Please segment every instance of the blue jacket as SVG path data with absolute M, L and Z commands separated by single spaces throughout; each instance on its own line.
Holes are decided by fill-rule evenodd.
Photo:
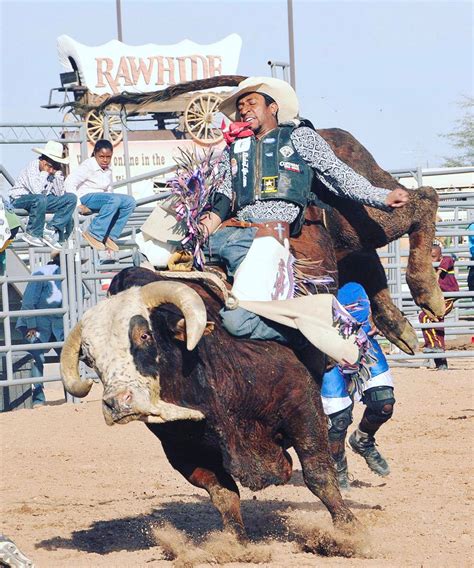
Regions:
M 26 310 L 56 308 L 62 308 L 62 301 L 61 282 L 57 280 L 52 281 L 37 281 L 28 283 L 24 294 L 21 309 Z M 52 333 L 59 342 L 64 339 L 63 317 L 62 313 L 53 315 L 29 316 L 22 316 L 18 318 L 16 326 L 24 335 L 28 329 L 37 329 L 40 334 L 41 341 L 48 341 Z M 32 275 L 56 275 L 60 273 L 59 267 L 54 264 L 48 264 L 35 271 Z

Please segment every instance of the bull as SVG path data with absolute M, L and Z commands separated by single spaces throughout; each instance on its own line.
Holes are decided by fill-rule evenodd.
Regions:
M 206 490 L 221 515 L 224 527 L 243 537 L 245 532 L 241 514 L 239 492 L 235 479 L 253 491 L 288 482 L 292 473 L 292 461 L 287 449 L 292 446 L 300 459 L 305 484 L 325 504 L 335 524 L 344 526 L 357 524 L 356 518 L 341 498 L 328 448 L 327 423 L 322 406 L 318 381 L 325 369 L 325 356 L 317 350 L 311 373 L 290 347 L 276 343 L 234 338 L 221 327 L 219 312 L 223 302 L 217 294 L 194 283 L 168 282 L 149 269 L 135 267 L 124 270 L 114 277 L 110 287 L 113 295 L 88 311 L 67 338 L 61 356 L 61 370 L 66 390 L 74 396 L 85 397 L 89 391 L 93 381 L 81 377 L 78 370 L 80 354 L 95 369 L 103 384 L 102 408 L 107 424 L 124 424 L 132 420 L 143 421 L 160 440 L 170 464 L 192 484 Z
M 73 396 L 84 397 L 93 383 L 80 377 L 77 367 L 80 355 L 96 370 L 104 386 L 102 405 L 107 424 L 123 424 L 133 420 L 143 421 L 160 440 L 170 464 L 195 486 L 205 489 L 221 515 L 224 527 L 245 536 L 236 479 L 252 490 L 285 483 L 291 478 L 292 465 L 287 449 L 293 446 L 300 460 L 306 485 L 324 503 L 337 525 L 356 525 L 356 519 L 341 498 L 328 450 L 327 426 L 321 403 L 319 381 L 325 369 L 325 356 L 318 351 L 313 358 L 310 372 L 302 360 L 290 347 L 271 342 L 261 342 L 230 337 L 221 327 L 219 313 L 221 302 L 214 292 L 192 283 L 168 282 L 154 272 L 140 268 L 129 268 L 115 277 L 110 288 L 112 296 L 89 311 L 67 338 L 61 358 L 62 373 L 65 387 Z M 404 208 L 386 213 L 336 197 L 320 186 L 318 194 L 326 209 L 326 229 L 321 223 L 318 210 L 309 208 L 302 233 L 291 242 L 296 258 L 319 259 L 320 263 L 312 268 L 314 275 L 331 273 L 334 277 L 333 292 L 337 284 L 337 270 L 340 284 L 350 280 L 360 282 L 368 291 L 376 324 L 389 339 L 407 352 L 413 353 L 417 344 L 415 331 L 390 299 L 384 270 L 374 250 L 408 232 L 410 240 L 407 280 L 415 301 L 428 312 L 438 316 L 443 310 L 443 302 L 429 254 L 434 233 L 437 197 L 433 189 L 425 187 L 411 193 L 409 202 Z M 318 131 L 330 144 L 338 156 L 376 185 L 393 189 L 400 184 L 379 167 L 370 154 L 350 134 L 338 129 Z

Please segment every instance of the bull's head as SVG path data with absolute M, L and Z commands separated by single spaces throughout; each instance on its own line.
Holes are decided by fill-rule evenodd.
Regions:
M 81 351 L 96 371 L 104 386 L 103 401 L 103 412 L 107 424 L 124 423 L 134 420 L 149 422 L 163 422 L 188 419 L 199 420 L 204 416 L 198 411 L 161 401 L 157 361 L 158 351 L 151 331 L 149 311 L 164 303 L 175 304 L 183 312 L 186 342 L 188 351 L 194 349 L 202 336 L 206 327 L 206 311 L 203 301 L 196 292 L 184 284 L 173 282 L 154 282 L 142 287 L 131 288 L 101 302 L 86 312 L 84 316 L 67 337 L 61 355 L 61 371 L 65 388 L 74 397 L 85 397 L 89 392 L 93 383 L 91 379 L 80 378 L 78 363 Z

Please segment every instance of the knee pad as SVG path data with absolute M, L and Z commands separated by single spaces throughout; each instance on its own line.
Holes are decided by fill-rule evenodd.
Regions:
M 382 424 L 390 419 L 393 413 L 393 407 L 395 403 L 394 390 L 391 386 L 377 386 L 379 387 L 368 388 L 363 394 L 362 400 L 366 407 L 366 412 L 365 414 L 368 421 L 375 424 Z
M 353 404 L 341 411 L 331 414 L 327 417 L 330 419 L 330 426 L 328 434 L 330 442 L 331 441 L 343 440 L 346 434 L 348 428 L 353 421 L 352 412 Z

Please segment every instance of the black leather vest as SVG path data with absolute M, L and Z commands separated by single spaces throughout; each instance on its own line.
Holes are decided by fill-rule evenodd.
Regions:
M 271 131 L 259 141 L 254 137 L 238 139 L 230 146 L 230 159 L 234 199 L 233 208 L 235 212 L 258 200 L 282 200 L 291 202 L 300 206 L 301 212 L 295 225 L 300 225 L 310 194 L 313 175 L 312 169 L 308 166 L 295 150 L 290 137 L 294 126 L 281 126 Z M 293 228 L 292 233 L 298 232 L 299 228 Z

